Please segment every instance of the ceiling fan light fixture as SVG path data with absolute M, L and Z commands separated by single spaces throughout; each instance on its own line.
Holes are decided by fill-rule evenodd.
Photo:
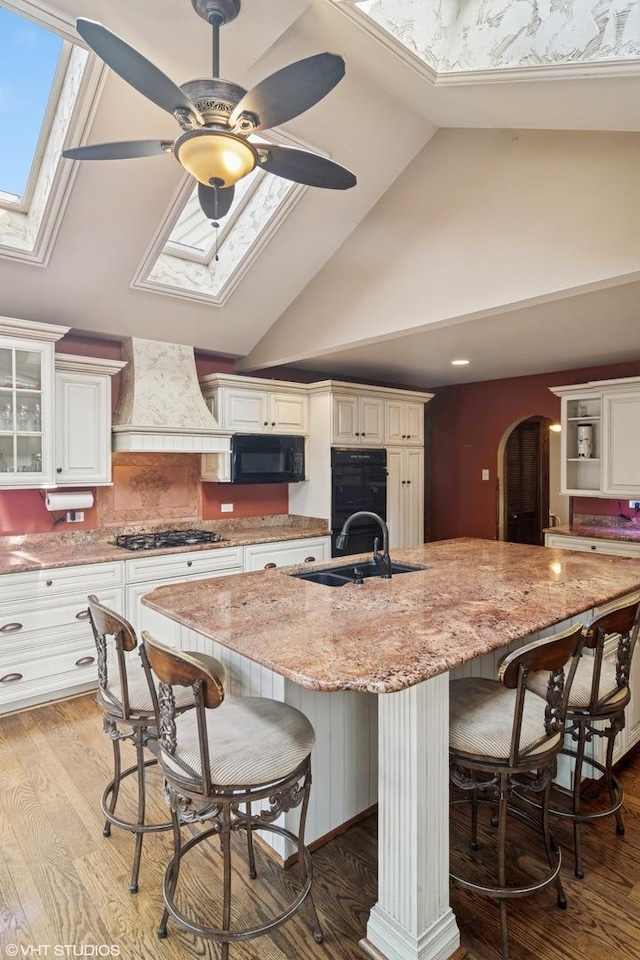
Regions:
M 208 186 L 213 183 L 219 186 L 228 187 L 233 185 L 251 172 L 257 164 L 257 154 L 252 145 L 244 139 L 233 134 L 216 130 L 201 129 L 184 133 L 176 142 L 174 149 L 175 156 L 184 168 L 199 182 Z

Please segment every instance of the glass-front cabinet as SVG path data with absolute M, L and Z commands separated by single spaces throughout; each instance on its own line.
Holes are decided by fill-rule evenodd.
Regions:
M 51 325 L 28 323 L 7 318 L 0 319 L 0 351 L 0 487 L 33 487 L 53 482 L 54 475 L 53 456 L 53 393 L 54 341 L 60 338 L 67 329 Z M 18 336 L 12 335 L 13 329 Z

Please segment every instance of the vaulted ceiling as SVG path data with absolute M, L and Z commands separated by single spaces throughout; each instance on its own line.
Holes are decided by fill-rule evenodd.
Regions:
M 577 0 L 540 18 L 541 3 L 498 0 L 442 0 L 438 5 L 408 0 L 243 0 L 240 15 L 221 31 L 221 75 L 248 88 L 283 65 L 326 49 L 344 55 L 347 75 L 325 99 L 275 133 L 336 159 L 357 174 L 357 187 L 347 191 L 301 189 L 268 227 L 219 303 L 140 280 L 169 235 L 191 187 L 173 157 L 97 163 L 64 161 L 70 187 L 46 258 L 42 264 L 0 257 L 0 313 L 70 326 L 79 332 L 122 338 L 132 335 L 181 343 L 239 358 L 243 367 L 255 371 L 289 362 L 331 375 L 393 380 L 423 387 L 640 358 L 638 314 L 640 287 L 640 5 L 634 0 Z M 76 16 L 98 20 L 126 39 L 178 83 L 210 73 L 211 33 L 186 0 L 57 0 L 0 0 L 6 7 L 33 15 L 44 10 L 71 37 Z M 176 137 L 175 121 L 99 64 L 81 142 Z M 472 360 L 466 369 L 449 365 L 456 355 Z

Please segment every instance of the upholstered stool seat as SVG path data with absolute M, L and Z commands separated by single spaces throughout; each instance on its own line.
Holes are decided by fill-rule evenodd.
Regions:
M 165 908 L 157 934 L 166 937 L 169 916 L 190 933 L 220 943 L 222 960 L 228 959 L 229 944 L 268 933 L 292 917 L 306 902 L 312 919 L 314 939 L 321 943 L 322 934 L 311 896 L 312 861 L 303 841 L 311 781 L 310 754 L 316 738 L 311 723 L 300 711 L 282 702 L 256 697 L 227 697 L 206 656 L 170 650 L 143 631 L 141 652 L 155 704 L 158 741 L 152 746 L 164 771 L 166 796 L 172 813 L 174 852 L 165 872 L 163 891 Z M 296 849 L 300 875 L 296 892 L 291 892 L 282 911 L 267 906 L 272 890 L 265 899 L 255 892 L 254 899 L 264 900 L 255 925 L 238 928 L 232 922 L 232 836 L 239 831 L 247 832 L 250 878 L 256 878 L 253 836 L 259 830 L 285 837 Z M 222 897 L 213 899 L 204 917 L 198 889 L 190 890 L 187 881 L 178 886 L 182 860 L 211 836 L 219 836 L 222 861 Z M 276 823 L 282 812 L 301 805 L 299 836 Z M 175 704 L 179 689 L 191 691 L 196 709 L 176 717 Z M 181 826 L 201 823 L 204 828 L 183 843 Z M 200 883 L 215 890 L 215 883 L 201 877 Z
M 622 809 L 624 799 L 623 789 L 613 771 L 613 756 L 617 735 L 625 726 L 625 709 L 631 697 L 629 683 L 631 664 L 640 625 L 640 601 L 637 597 L 631 601 L 624 599 L 598 615 L 585 628 L 585 649 L 592 652 L 584 655 L 579 662 L 568 701 L 564 746 L 561 753 L 574 761 L 572 790 L 555 784 L 552 792 L 550 814 L 573 822 L 575 876 L 583 879 L 581 824 L 595 821 L 611 815 L 615 817 L 617 835 L 625 834 Z M 606 802 L 586 809 L 582 795 L 583 770 L 585 765 L 598 776 L 602 775 L 608 795 Z M 606 743 L 604 763 L 588 752 L 588 745 L 594 747 L 603 739 Z M 541 696 L 545 694 L 539 677 L 534 679 L 531 687 Z M 615 660 L 607 658 L 607 650 L 612 644 L 615 649 Z M 568 798 L 570 810 L 560 804 L 560 794 Z
M 139 656 L 132 655 L 137 646 L 137 637 L 131 624 L 116 612 L 100 604 L 96 596 L 91 594 L 88 599 L 89 617 L 96 643 L 98 667 L 98 684 L 97 701 L 103 713 L 103 728 L 113 742 L 114 776 L 102 793 L 101 808 L 105 817 L 104 836 L 110 836 L 112 826 L 133 833 L 136 839 L 129 888 L 132 893 L 137 892 L 143 838 L 145 833 L 171 830 L 172 822 L 146 823 L 146 799 L 145 768 L 158 762 L 153 756 L 145 758 L 145 747 L 156 737 L 154 704 L 145 670 Z M 121 785 L 130 775 L 137 778 L 137 807 L 135 819 L 128 819 L 117 812 Z M 176 710 L 180 712 L 194 707 L 193 693 L 189 688 L 177 691 Z M 121 743 L 127 741 L 131 743 L 135 751 L 135 763 L 122 770 Z M 217 661 L 212 661 L 211 667 L 223 681 L 225 668 Z
M 449 758 L 452 784 L 467 796 L 452 796 L 452 805 L 469 804 L 471 811 L 470 850 L 478 850 L 478 817 L 480 803 L 489 803 L 492 811 L 491 824 L 497 828 L 497 859 L 495 875 L 484 880 L 472 879 L 468 863 L 463 876 L 455 867 L 455 837 L 452 831 L 452 882 L 459 887 L 496 898 L 500 903 L 502 951 L 504 960 L 509 958 L 506 902 L 510 898 L 528 896 L 555 883 L 558 907 L 565 908 L 566 901 L 560 877 L 561 856 L 550 832 L 547 810 L 550 786 L 555 772 L 556 758 L 562 747 L 566 704 L 581 649 L 581 625 L 552 637 L 533 642 L 508 655 L 502 662 L 498 679 L 466 678 L 450 682 Z M 540 820 L 533 822 L 541 835 L 548 865 L 541 876 L 539 871 L 517 883 L 507 874 L 507 814 L 524 814 L 511 803 L 515 787 L 542 795 Z M 544 700 L 530 689 L 530 680 L 535 675 L 545 683 Z M 565 665 L 568 660 L 570 666 L 565 679 Z

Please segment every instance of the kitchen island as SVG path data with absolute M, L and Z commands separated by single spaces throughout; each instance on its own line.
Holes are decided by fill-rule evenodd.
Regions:
M 314 802 L 331 807 L 331 788 L 323 773 L 340 745 L 331 722 L 324 724 L 321 704 L 338 694 L 340 711 L 350 713 L 343 700 L 353 692 L 378 706 L 379 891 L 362 946 L 371 956 L 399 960 L 445 960 L 459 947 L 459 933 L 448 897 L 448 673 L 529 638 L 558 629 L 583 613 L 585 619 L 604 604 L 640 589 L 640 562 L 614 557 L 596 557 L 559 550 L 461 538 L 393 552 L 395 559 L 424 568 L 385 580 L 377 578 L 333 588 L 289 576 L 301 568 L 282 569 L 159 588 L 142 600 L 150 618 L 144 623 L 160 640 L 221 655 L 230 668 L 231 692 L 265 693 L 264 677 L 272 683 L 272 695 L 302 707 L 317 728 L 318 740 L 314 753 Z M 345 780 L 354 768 L 357 782 L 370 774 L 359 768 L 359 752 L 355 749 L 342 765 Z

